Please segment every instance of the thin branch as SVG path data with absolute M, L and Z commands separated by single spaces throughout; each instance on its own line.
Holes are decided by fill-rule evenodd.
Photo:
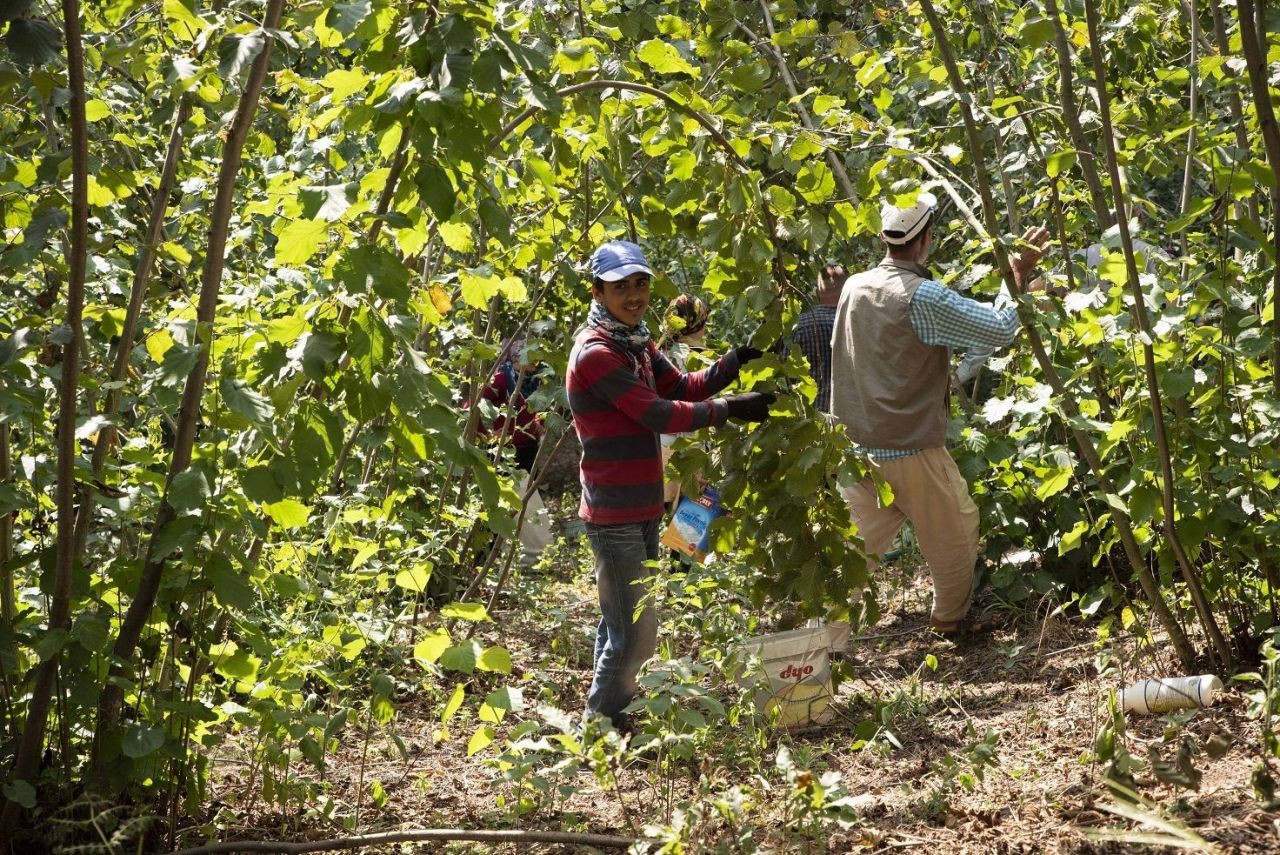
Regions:
M 766 41 L 760 38 L 741 21 L 736 22 L 739 28 L 743 30 L 758 48 L 767 44 L 790 95 L 792 104 L 804 127 L 813 132 L 817 131 L 812 119 L 800 99 L 799 91 L 781 50 L 772 40 L 775 35 L 775 28 L 767 0 L 759 0 L 770 39 Z M 824 153 L 828 164 L 839 181 L 849 202 L 858 202 L 857 194 L 843 164 L 831 148 L 824 146 Z
M 1280 160 L 1280 130 L 1272 104 L 1268 76 L 1268 45 L 1262 25 L 1265 21 L 1262 15 L 1263 8 L 1260 4 L 1255 11 L 1255 0 L 1238 0 L 1237 10 L 1242 49 L 1246 62 L 1260 132 L 1263 140 L 1266 157 L 1276 178 L 1275 191 L 1272 196 L 1273 206 L 1273 240 L 1276 250 L 1273 265 L 1272 303 L 1274 316 L 1272 324 L 1273 346 L 1272 380 L 1274 394 L 1280 398 L 1280 311 L 1275 311 L 1280 300 L 1280 203 Z
M 702 112 L 684 103 L 669 93 L 648 85 L 612 79 L 599 79 L 568 86 L 556 91 L 558 96 L 564 97 L 584 91 L 614 89 L 637 92 L 658 98 L 674 109 L 689 116 L 699 123 L 728 155 L 730 159 L 744 175 L 751 172 L 750 167 L 734 148 L 721 130 Z M 761 193 L 760 208 L 774 250 L 773 269 L 781 291 L 789 285 L 782 253 L 782 242 L 777 232 L 776 218 Z M 504 139 L 540 111 L 541 107 L 531 106 L 521 112 L 503 127 L 490 143 L 485 156 L 491 156 Z
M 1141 335 L 1144 366 L 1154 433 L 1161 473 L 1161 492 L 1164 515 L 1163 524 L 1166 538 L 1192 598 L 1194 606 L 1225 672 L 1233 671 L 1232 651 L 1221 631 L 1195 568 L 1191 564 L 1176 528 L 1177 518 L 1174 475 L 1152 342 L 1154 338 L 1140 281 L 1126 213 L 1128 200 L 1122 183 L 1112 129 L 1106 69 L 1103 56 L 1103 46 L 1098 33 L 1098 17 L 1094 0 L 1084 1 L 1102 122 L 1104 146 L 1115 205 L 1115 214 L 1133 300 L 1132 313 Z
M 1187 134 L 1187 148 L 1184 160 L 1184 171 L 1179 203 L 1179 217 L 1185 216 L 1190 205 L 1190 194 L 1193 181 L 1193 169 L 1197 139 L 1196 115 L 1198 107 L 1199 86 L 1198 85 L 1200 28 L 1195 6 L 1196 0 L 1190 0 L 1191 5 L 1188 11 L 1189 23 L 1191 31 L 1191 50 L 1188 62 L 1189 78 L 1189 114 L 1191 121 L 1191 126 Z M 1183 229 L 1181 237 L 1181 252 L 1184 257 L 1189 254 L 1188 229 Z M 1184 283 L 1189 269 L 1184 265 L 1182 269 L 1182 276 Z
M 1101 183 L 1094 153 L 1081 124 L 1075 97 L 1072 70 L 1072 54 L 1069 40 L 1062 22 L 1056 0 L 1045 0 L 1046 12 L 1054 28 L 1062 115 L 1072 142 L 1076 149 L 1082 173 L 1093 201 L 1093 207 L 1098 216 L 1106 216 L 1109 209 L 1105 192 Z M 1104 229 L 1113 224 L 1109 220 L 1099 222 L 1100 229 Z
M 177 850 L 167 855 L 220 855 L 224 853 L 254 852 L 267 853 L 306 853 L 342 850 L 409 842 L 439 842 L 462 841 L 489 843 L 554 844 L 622 849 L 646 842 L 642 839 L 612 835 L 549 831 L 437 829 L 369 834 L 328 840 L 299 842 L 239 841 L 219 843 Z
M 118 411 L 122 394 L 120 386 L 127 376 L 142 308 L 156 257 L 156 251 L 162 237 L 164 220 L 169 207 L 169 197 L 175 182 L 178 163 L 184 139 L 183 128 L 192 113 L 192 96 L 184 94 L 179 101 L 161 173 L 152 202 L 147 231 L 141 246 L 120 335 L 116 344 L 113 364 L 109 379 L 116 385 L 109 389 L 99 412 L 106 420 L 96 439 L 91 464 L 92 480 L 99 481 L 108 454 L 117 437 L 113 419 Z M 75 531 L 75 554 L 82 559 L 92 519 L 96 493 L 91 482 L 82 487 L 80 509 Z

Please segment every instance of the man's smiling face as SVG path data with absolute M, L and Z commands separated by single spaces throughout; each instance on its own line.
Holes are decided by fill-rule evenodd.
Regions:
M 617 281 L 601 281 L 594 286 L 595 299 L 603 305 L 615 319 L 629 326 L 635 326 L 643 320 L 649 306 L 650 298 L 650 274 L 642 272 L 638 272 Z

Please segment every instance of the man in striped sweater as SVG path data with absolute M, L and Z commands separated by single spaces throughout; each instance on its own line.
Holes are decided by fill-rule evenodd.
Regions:
M 722 424 L 730 418 L 757 422 L 767 417 L 774 395 L 754 392 L 710 398 L 737 378 L 740 366 L 762 354 L 753 347 L 738 347 L 701 372 L 683 373 L 657 349 L 644 320 L 649 305 L 652 271 L 637 244 L 610 240 L 592 254 L 593 300 L 586 325 L 578 334 L 569 362 L 566 386 L 575 428 L 582 445 L 580 511 L 593 552 L 602 618 L 596 634 L 594 675 L 587 701 L 587 713 L 607 717 L 618 730 L 630 730 L 624 710 L 636 693 L 638 669 L 656 650 L 657 618 L 652 605 L 635 614 L 651 573 L 644 562 L 658 559 L 659 525 L 664 509 L 660 434 L 683 432 Z

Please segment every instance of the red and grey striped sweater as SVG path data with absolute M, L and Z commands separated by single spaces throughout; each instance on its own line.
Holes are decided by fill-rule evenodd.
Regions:
M 643 522 L 659 518 L 663 512 L 663 471 L 659 435 L 723 424 L 728 418 L 728 404 L 722 399 L 706 400 L 736 379 L 740 370 L 736 355 L 732 350 L 713 365 L 696 373 L 682 373 L 650 341 L 639 357 L 602 332 L 588 327 L 579 334 L 570 356 L 566 387 L 574 425 L 583 448 L 580 466 L 582 493 L 579 515 L 585 521 L 601 525 Z

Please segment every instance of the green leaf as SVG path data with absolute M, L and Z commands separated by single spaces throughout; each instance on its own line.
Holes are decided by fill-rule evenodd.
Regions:
M 370 704 L 371 712 L 376 723 L 384 726 L 390 722 L 395 716 L 395 708 L 390 699 L 382 695 L 376 695 L 371 699 Z
M 410 299 L 409 272 L 402 261 L 385 248 L 362 245 L 344 250 L 334 268 L 334 276 L 353 293 L 367 293 L 371 291 L 384 298 L 404 303 Z
M 177 474 L 172 480 L 167 497 L 170 505 L 177 511 L 189 511 L 200 510 L 206 505 L 211 493 L 210 487 L 204 472 L 201 468 L 194 467 Z
M 365 379 L 370 379 L 377 373 L 384 372 L 394 357 L 394 342 L 391 334 L 377 313 L 363 309 L 353 317 L 348 339 L 348 347 L 353 365 Z
M 501 94 L 503 89 L 503 70 L 512 71 L 514 67 L 506 52 L 496 47 L 490 47 L 481 53 L 473 64 L 471 76 L 473 87 L 476 91 Z
M 410 105 L 415 102 L 419 94 L 428 88 L 428 81 L 418 78 L 397 83 L 388 92 L 386 98 L 373 107 L 377 112 L 387 114 L 400 114 L 407 110 Z
M 442 617 L 450 619 L 458 619 L 471 622 L 491 622 L 491 619 L 483 605 L 478 603 L 451 603 L 440 610 Z
M 659 39 L 651 39 L 641 43 L 635 53 L 637 58 L 657 73 L 683 73 L 695 78 L 700 77 L 700 70 L 684 59 L 676 47 Z
M 361 69 L 337 69 L 326 74 L 320 81 L 322 85 L 331 90 L 331 98 L 333 102 L 339 103 L 354 94 L 363 90 L 370 80 L 370 76 Z
M 442 711 L 441 718 L 442 722 L 447 723 L 456 713 L 461 708 L 465 695 L 463 685 L 458 683 L 444 707 Z
M 133 724 L 126 733 L 121 743 L 121 751 L 128 757 L 135 759 L 143 757 L 157 750 L 164 744 L 166 737 L 165 732 L 162 728 L 145 726 L 138 724 Z
M 262 426 L 267 424 L 274 418 L 275 412 L 270 400 L 252 389 L 243 380 L 224 376 L 221 380 L 219 386 L 224 401 L 231 410 L 256 425 Z
M 328 236 L 329 224 L 320 220 L 300 220 L 288 221 L 281 218 L 273 232 L 277 238 L 275 249 L 275 262 L 281 266 L 297 267 L 304 264 L 314 255 Z
M 456 202 L 456 192 L 448 173 L 433 161 L 427 160 L 419 163 L 415 178 L 415 183 L 423 200 L 440 221 L 447 221 L 453 216 Z
M 202 349 L 200 345 L 194 345 L 190 346 L 174 343 L 164 354 L 161 364 L 159 381 L 161 385 L 169 387 L 176 387 L 185 382 L 197 363 Z
M 1046 159 L 1046 171 L 1049 178 L 1055 177 L 1071 169 L 1077 161 L 1077 152 L 1073 149 L 1061 149 L 1051 152 Z
M 64 649 L 69 637 L 69 632 L 64 628 L 56 628 L 42 634 L 35 646 L 35 650 L 40 662 L 46 662 L 57 656 Z
M 769 80 L 772 75 L 772 69 L 768 63 L 760 60 L 753 60 L 746 62 L 737 63 L 728 71 L 726 78 L 733 87 L 747 93 L 754 93 L 760 91 Z M 815 112 L 821 115 L 822 111 L 815 108 Z
M 498 294 L 501 288 L 501 279 L 486 268 L 477 268 L 472 271 L 465 271 L 460 274 L 460 293 L 465 303 L 474 308 L 487 308 L 490 300 Z
M 1080 546 L 1083 537 L 1090 527 L 1087 521 L 1082 520 L 1076 522 L 1070 531 L 1064 534 L 1058 546 L 1058 555 L 1062 556 Z
M 477 728 L 468 741 L 467 750 L 467 756 L 469 757 L 488 747 L 494 740 L 496 736 L 496 730 L 490 725 L 485 724 Z
M 284 495 L 282 489 L 269 468 L 262 466 L 253 466 L 244 471 L 239 478 L 245 496 L 252 501 L 260 503 L 270 503 L 280 501 Z
M 427 635 L 415 644 L 413 650 L 413 659 L 423 665 L 433 664 L 439 661 L 444 652 L 451 646 L 452 642 L 450 635 L 447 630 L 437 629 Z
M 208 562 L 206 568 L 206 577 L 211 584 L 216 599 L 224 607 L 246 612 L 253 608 L 257 602 L 256 593 L 243 576 L 239 573 L 226 556 L 216 553 Z
M 92 123 L 98 121 L 111 115 L 112 111 L 110 106 L 104 101 L 97 99 L 86 101 L 85 108 L 85 112 L 86 122 Z
M 292 435 L 293 441 L 283 465 L 276 471 L 276 476 L 288 494 L 305 498 L 310 496 L 326 476 L 344 440 L 342 427 L 337 415 L 329 408 L 308 403 L 300 409 L 294 421 Z
M 316 330 L 308 337 L 303 349 L 302 360 L 303 370 L 308 379 L 319 382 L 330 378 L 331 368 L 338 361 L 345 349 L 345 342 L 341 337 L 327 330 Z
M 395 582 L 399 587 L 419 593 L 425 591 L 430 578 L 433 566 L 430 562 L 423 562 L 398 573 L 395 578 Z
M 438 230 L 443 243 L 450 249 L 456 252 L 463 253 L 473 252 L 475 248 L 471 227 L 464 223 L 440 223 Z
M 816 204 L 827 201 L 832 195 L 835 189 L 835 181 L 833 173 L 825 163 L 815 161 L 807 164 L 801 169 L 796 179 L 795 188 L 809 202 Z
M 76 621 L 74 629 L 75 637 L 82 647 L 92 652 L 102 652 L 107 648 L 109 640 L 108 627 L 106 621 L 94 614 L 82 614 Z
M 9 21 L 8 28 L 4 38 L 10 56 L 16 64 L 30 68 L 41 66 L 57 60 L 61 54 L 62 42 L 62 31 L 45 20 L 21 18 Z
M 474 640 L 469 640 L 447 648 L 442 654 L 438 663 L 444 668 L 463 673 L 470 674 L 474 672 L 481 652 L 480 644 Z
M 1042 481 L 1036 490 L 1036 497 L 1043 500 L 1062 491 L 1069 485 L 1073 473 L 1070 467 L 1059 467 L 1051 471 Z
M 201 515 L 186 515 L 173 520 L 163 527 L 153 541 L 152 550 L 156 557 L 165 557 L 180 549 L 188 548 L 200 533 L 203 519 Z
M 504 687 L 489 693 L 482 705 L 477 716 L 480 721 L 496 724 L 500 723 L 507 712 L 516 711 L 523 709 L 523 698 L 521 692 L 518 688 Z
M 252 682 L 256 679 L 261 660 L 245 651 L 236 649 L 227 656 L 226 651 L 234 648 L 234 642 L 227 642 L 222 645 L 216 645 L 210 649 L 210 655 L 215 663 L 215 670 L 227 678 L 241 681 Z
M 1217 202 L 1216 197 L 1200 197 L 1193 200 L 1189 205 L 1186 214 L 1170 222 L 1165 230 L 1169 234 L 1176 234 L 1186 229 L 1199 218 L 1210 211 Z
M 168 21 L 170 31 L 180 39 L 189 42 L 193 42 L 199 34 L 211 26 L 194 12 L 194 4 L 185 0 L 163 0 L 163 5 L 165 17 Z
M 479 670 L 507 674 L 511 674 L 511 658 L 509 652 L 502 647 L 494 646 L 484 649 L 476 662 L 476 666 Z
M 357 0 L 353 2 L 336 3 L 329 8 L 325 17 L 325 25 L 347 36 L 353 35 L 360 24 L 369 16 L 371 9 L 371 0 Z
M 328 222 L 339 220 L 349 209 L 358 189 L 354 183 L 331 185 L 313 185 L 300 188 L 299 197 L 303 207 L 303 215 L 310 219 L 319 219 Z
M 66 227 L 68 220 L 67 212 L 57 207 L 46 207 L 37 211 L 23 228 L 23 241 L 0 257 L 0 261 L 15 266 L 20 266 L 27 263 L 36 257 L 50 239 L 60 230 Z
M 265 47 L 265 37 L 263 31 L 258 30 L 247 34 L 236 34 L 232 33 L 225 35 L 218 45 L 219 75 L 225 80 L 237 80 L 242 72 L 249 66 Z
M 292 498 L 285 498 L 280 501 L 263 505 L 265 512 L 279 525 L 284 528 L 299 528 L 306 525 L 310 514 L 310 507 Z
M 290 345 L 307 330 L 309 325 L 305 314 L 300 310 L 295 312 L 273 319 L 266 324 L 263 333 L 268 341 L 286 345 Z
M 1054 38 L 1055 28 L 1052 21 L 1048 18 L 1038 16 L 1029 18 L 1024 22 L 1020 36 L 1025 47 L 1033 50 L 1046 44 Z
M 4 784 L 3 793 L 6 799 L 28 809 L 34 808 L 36 804 L 36 790 L 31 784 L 22 780 L 15 780 Z

